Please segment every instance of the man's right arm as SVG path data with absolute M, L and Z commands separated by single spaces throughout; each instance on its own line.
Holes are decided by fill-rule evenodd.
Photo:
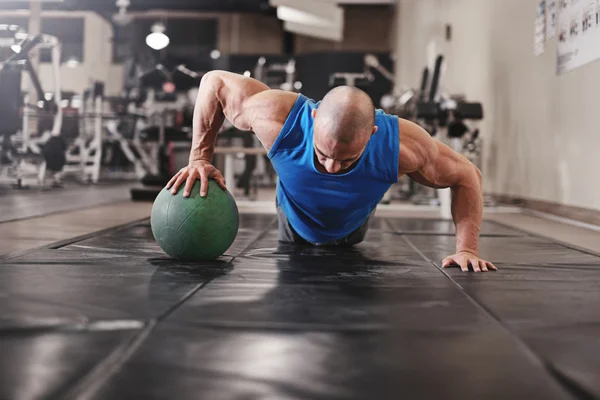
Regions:
M 213 179 L 225 189 L 225 182 L 221 173 L 211 164 L 217 135 L 226 117 L 237 128 L 244 131 L 253 131 L 266 149 L 270 149 L 278 135 L 297 97 L 295 93 L 272 90 L 260 81 L 225 71 L 211 71 L 202 78 L 194 110 L 193 125 L 193 137 L 188 166 L 179 171 L 167 184 L 167 188 L 176 193 L 180 185 L 186 182 L 184 196 L 188 196 L 195 181 L 200 177 L 201 183 L 201 196 L 207 195 L 208 179 Z
M 202 160 L 211 162 L 217 135 L 226 117 L 239 130 L 250 130 L 250 117 L 245 110 L 245 103 L 255 95 L 270 89 L 259 81 L 224 71 L 211 71 L 204 75 L 201 82 L 194 109 L 193 124 L 193 136 L 189 162 Z

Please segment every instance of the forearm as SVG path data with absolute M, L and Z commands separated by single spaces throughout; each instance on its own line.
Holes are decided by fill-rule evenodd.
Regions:
M 203 77 L 195 104 L 193 120 L 193 132 L 192 145 L 189 160 L 190 162 L 202 160 L 211 162 L 212 160 L 217 135 L 224 121 L 225 117 L 219 95 L 220 78 L 214 74 L 208 73 Z
M 456 230 L 456 252 L 468 252 L 477 255 L 479 254 L 479 238 L 481 223 L 483 215 L 483 199 L 481 174 L 477 168 L 470 164 L 474 172 L 465 174 L 465 178 L 458 184 L 452 188 L 452 214 Z

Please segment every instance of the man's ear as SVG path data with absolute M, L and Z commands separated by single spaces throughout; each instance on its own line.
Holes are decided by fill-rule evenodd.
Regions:
M 372 135 L 374 135 L 378 130 L 378 126 L 375 125 L 373 130 Z
M 315 116 L 316 118 L 317 109 L 313 109 L 311 113 L 311 114 L 314 120 Z

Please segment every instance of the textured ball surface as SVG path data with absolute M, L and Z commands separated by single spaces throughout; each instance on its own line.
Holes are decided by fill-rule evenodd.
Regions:
M 223 254 L 232 244 L 237 234 L 239 226 L 239 212 L 233 196 L 227 191 L 222 189 L 215 181 L 209 180 L 208 194 L 203 199 L 200 195 L 200 181 L 197 179 L 188 198 L 183 198 L 184 184 L 180 187 L 176 195 L 165 189 L 160 192 L 153 204 L 151 216 L 151 228 L 155 239 L 163 251 L 173 258 L 186 261 L 203 261 L 214 260 Z

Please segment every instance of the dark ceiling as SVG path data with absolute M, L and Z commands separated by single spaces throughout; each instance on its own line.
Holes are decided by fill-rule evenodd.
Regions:
M 267 0 L 130 0 L 131 4 L 128 10 L 135 11 L 156 10 L 154 9 L 167 10 L 187 10 L 213 12 L 260 12 L 271 11 Z M 43 2 L 43 9 L 64 10 L 89 10 L 98 12 L 102 14 L 110 14 L 119 10 L 115 5 L 116 0 L 73 0 L 51 1 Z M 21 1 L 0 1 L 0 9 L 22 9 L 27 7 L 27 2 Z

